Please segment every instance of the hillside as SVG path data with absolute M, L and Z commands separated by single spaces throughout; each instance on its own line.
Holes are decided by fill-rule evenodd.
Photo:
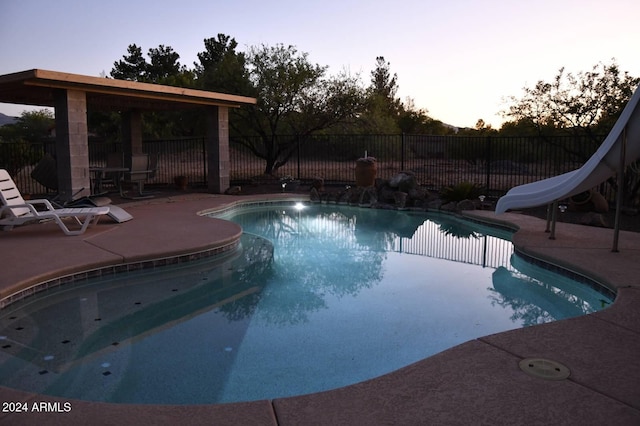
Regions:
M 17 117 L 8 116 L 2 113 L 0 113 L 0 126 L 1 126 L 15 122 L 16 118 Z

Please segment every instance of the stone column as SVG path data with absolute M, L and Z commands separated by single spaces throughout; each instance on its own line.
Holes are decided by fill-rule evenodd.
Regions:
M 207 120 L 207 128 L 206 141 L 208 173 L 208 190 L 214 193 L 222 193 L 229 188 L 230 182 L 230 165 L 228 115 L 228 107 L 219 106 L 217 107 L 208 107 L 206 112 Z
M 89 165 L 87 120 L 86 92 L 77 90 L 69 90 L 59 89 L 54 92 L 55 106 L 56 142 L 56 155 L 58 178 L 58 186 L 59 196 L 62 201 L 70 201 L 75 194 L 75 198 L 91 194 L 90 184 Z
M 132 154 L 139 154 L 143 153 L 142 146 L 142 123 L 141 112 L 137 110 L 129 110 L 121 114 L 122 122 L 121 126 L 123 147 L 124 167 L 131 168 Z

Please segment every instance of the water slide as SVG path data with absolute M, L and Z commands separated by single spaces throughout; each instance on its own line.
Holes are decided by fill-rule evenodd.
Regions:
M 495 211 L 496 214 L 501 214 L 510 209 L 521 209 L 545 205 L 557 200 L 561 200 L 591 189 L 605 181 L 616 173 L 621 167 L 621 150 L 623 146 L 623 135 L 626 131 L 625 167 L 640 158 L 640 87 L 637 87 L 634 93 L 607 137 L 590 159 L 580 168 L 567 173 L 550 178 L 514 187 L 498 200 Z

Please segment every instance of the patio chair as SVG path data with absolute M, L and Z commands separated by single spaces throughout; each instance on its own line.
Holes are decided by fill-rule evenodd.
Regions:
M 144 185 L 147 180 L 155 176 L 157 157 L 153 156 L 149 156 L 149 154 L 133 154 L 131 161 L 131 168 L 129 172 L 125 173 L 124 180 L 127 183 L 136 185 L 138 190 L 138 196 L 132 198 L 150 198 L 154 195 L 144 193 Z
M 25 201 L 16 186 L 6 169 L 0 169 L 0 209 L 0 228 L 4 230 L 10 230 L 14 227 L 31 223 L 37 223 L 50 220 L 54 220 L 66 235 L 79 235 L 85 232 L 88 226 L 97 222 L 101 216 L 109 213 L 110 208 L 106 206 L 101 207 L 77 208 L 67 208 L 55 209 L 49 200 L 41 199 Z M 80 225 L 80 229 L 70 230 L 62 219 L 73 218 Z M 34 206 L 44 206 L 42 211 L 37 210 Z
M 104 185 L 110 185 L 116 189 L 122 197 L 122 188 L 121 184 L 124 177 L 123 158 L 123 153 L 118 151 L 119 152 L 111 152 L 107 154 L 105 170 L 96 175 L 96 179 L 94 193 L 102 193 Z

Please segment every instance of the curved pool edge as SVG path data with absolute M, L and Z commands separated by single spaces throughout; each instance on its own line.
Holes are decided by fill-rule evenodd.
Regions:
M 487 336 L 467 342 L 383 376 L 335 390 L 268 401 L 190 406 L 134 405 L 71 401 L 71 411 L 63 411 L 65 399 L 33 394 L 0 387 L 1 401 L 25 401 L 30 409 L 33 403 L 50 402 L 50 412 L 0 413 L 0 421 L 6 424 L 84 424 L 89 417 L 94 424 L 134 423 L 174 424 L 188 416 L 192 424 L 234 424 L 282 425 L 293 424 L 416 424 L 428 419 L 431 423 L 462 424 L 481 423 L 512 424 L 515 419 L 526 419 L 527 423 L 572 423 L 587 424 L 608 423 L 615 418 L 617 424 L 637 424 L 640 420 L 640 372 L 634 361 L 640 347 L 640 289 L 637 283 L 638 268 L 626 262 L 640 254 L 640 234 L 621 235 L 621 253 L 607 254 L 602 232 L 581 225 L 579 235 L 563 234 L 564 224 L 558 228 L 555 244 L 544 241 L 543 221 L 524 219 L 512 214 L 504 216 L 504 221 L 520 228 L 513 238 L 516 246 L 557 260 L 568 266 L 577 262 L 585 269 L 607 278 L 607 283 L 619 291 L 617 301 L 607 310 L 586 316 Z M 568 366 L 572 373 L 568 380 L 552 383 L 525 375 L 518 368 L 519 360 L 532 356 L 555 359 Z M 206 211 L 209 200 L 182 204 L 191 214 Z M 216 197 L 217 205 L 267 197 Z M 591 249 L 584 240 L 593 244 Z

